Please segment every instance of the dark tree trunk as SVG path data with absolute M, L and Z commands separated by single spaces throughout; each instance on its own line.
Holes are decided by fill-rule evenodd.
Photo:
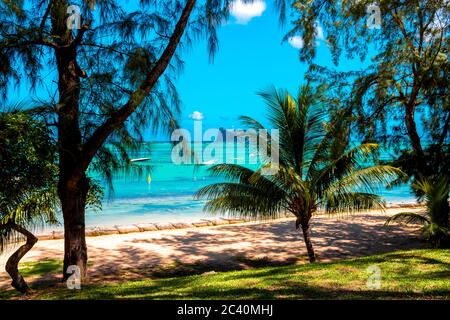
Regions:
M 415 158 L 416 164 L 416 178 L 420 178 L 428 176 L 432 173 L 429 169 L 426 162 L 425 157 L 420 138 L 418 134 L 415 119 L 415 106 L 416 102 L 415 97 L 416 95 L 414 92 L 411 97 L 409 102 L 405 106 L 405 123 L 407 130 L 408 135 Z M 413 90 L 415 92 L 418 90 Z
M 310 227 L 309 223 L 305 223 L 301 225 L 301 227 L 302 231 L 304 240 L 306 247 L 310 263 L 311 262 L 312 263 L 316 261 L 316 257 L 315 254 L 311 240 L 310 235 Z
M 87 250 L 85 236 L 85 207 L 87 194 L 89 190 L 89 183 L 84 170 L 79 170 L 82 159 L 82 142 L 79 119 L 80 76 L 75 47 L 56 49 L 56 57 L 59 76 L 58 87 L 60 95 L 58 109 L 59 176 L 58 187 L 58 193 L 61 203 L 64 221 L 64 235 L 65 245 L 63 277 L 65 280 L 71 275 L 66 272 L 69 265 L 79 266 L 82 280 L 86 278 Z
M 51 11 L 52 33 L 55 37 L 56 44 L 55 55 L 58 74 L 58 87 L 59 99 L 57 108 L 58 124 L 59 170 L 58 193 L 63 211 L 65 248 L 63 276 L 66 280 L 70 275 L 66 274 L 67 267 L 71 265 L 78 265 L 83 280 L 86 274 L 87 252 L 85 238 L 85 227 L 84 208 L 89 187 L 89 182 L 85 174 L 85 170 L 79 170 L 82 159 L 82 140 L 79 119 L 80 77 L 87 76 L 80 68 L 77 61 L 77 46 L 85 29 L 77 30 L 77 39 L 73 38 L 72 30 L 67 29 L 66 20 L 66 14 L 69 3 L 67 0 L 59 0 L 52 3 Z
M 420 138 L 418 134 L 415 121 L 414 108 L 413 106 L 407 106 L 406 109 L 405 118 L 405 122 L 408 134 L 414 153 L 418 156 L 423 156 L 423 150 L 421 144 Z
M 440 212 L 439 216 L 433 218 L 434 221 L 431 222 L 433 222 L 444 228 L 448 228 L 449 226 L 449 212 L 450 208 L 449 203 L 447 198 L 445 198 L 446 199 L 443 199 L 441 205 L 440 203 L 440 208 L 439 212 Z
M 414 106 L 410 104 L 406 106 L 405 115 L 405 122 L 409 138 L 415 157 L 417 171 L 416 172 L 416 178 L 420 178 L 429 175 L 429 171 L 426 164 L 424 152 L 421 143 L 420 138 L 417 131 L 416 122 L 415 124 Z
M 28 253 L 38 240 L 33 234 L 24 228 L 14 223 L 8 225 L 9 227 L 22 234 L 27 238 L 26 243 L 23 245 L 11 255 L 7 261 L 5 269 L 10 276 L 12 280 L 11 284 L 14 288 L 20 292 L 25 293 L 29 292 L 29 288 L 23 277 L 20 273 L 18 269 L 18 265 L 21 259 Z
M 85 176 L 79 180 L 79 181 L 75 187 L 67 188 L 60 188 L 59 192 L 59 196 L 61 200 L 64 222 L 64 253 L 63 276 L 65 280 L 72 274 L 67 274 L 67 268 L 72 265 L 78 266 L 80 270 L 81 281 L 87 280 L 87 249 L 85 235 L 85 208 L 87 195 L 89 188 L 89 181 Z

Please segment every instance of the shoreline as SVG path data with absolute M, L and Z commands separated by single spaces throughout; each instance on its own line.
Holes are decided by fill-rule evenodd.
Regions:
M 110 226 L 95 226 L 86 228 L 86 237 L 95 237 L 109 235 L 116 235 L 134 233 L 169 230 L 196 228 L 237 224 L 260 223 L 283 221 L 284 220 L 294 218 L 291 216 L 287 216 L 276 219 L 258 220 L 220 217 L 202 218 L 198 220 L 170 222 L 156 222 L 123 224 Z M 39 233 L 35 233 L 39 241 L 52 240 L 59 240 L 64 238 L 64 232 L 60 230 L 54 231 Z M 417 203 L 393 203 L 386 206 L 386 210 L 392 209 L 409 208 L 421 208 L 424 206 Z M 321 216 L 326 214 L 319 212 L 315 216 Z M 362 212 L 359 214 L 363 214 L 366 212 Z

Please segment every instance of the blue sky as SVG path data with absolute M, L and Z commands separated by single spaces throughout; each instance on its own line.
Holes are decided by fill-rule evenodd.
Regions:
M 304 74 L 309 66 L 299 61 L 298 51 L 301 44 L 301 38 L 297 37 L 288 42 L 281 41 L 289 29 L 289 23 L 282 28 L 278 21 L 278 15 L 270 0 L 252 4 L 242 5 L 235 9 L 229 22 L 219 29 L 219 37 L 220 45 L 213 64 L 209 63 L 205 42 L 196 43 L 192 49 L 183 55 L 186 67 L 176 83 L 183 102 L 183 111 L 180 121 L 183 127 L 189 130 L 193 127 L 192 117 L 202 117 L 204 129 L 221 127 L 230 128 L 237 125 L 236 120 L 239 115 L 248 115 L 261 120 L 264 116 L 265 107 L 257 92 L 273 86 L 286 89 L 295 94 L 299 87 L 304 81 Z M 318 29 L 319 38 L 316 63 L 329 66 L 331 62 L 331 55 L 324 41 L 322 31 Z M 359 61 L 344 62 L 344 67 L 358 69 L 362 66 Z M 162 136 L 157 139 L 168 139 Z
M 178 88 L 183 104 L 182 125 L 188 129 L 192 127 L 194 121 L 189 117 L 195 110 L 203 114 L 203 124 L 205 128 L 212 128 L 219 127 L 232 128 L 236 123 L 236 118 L 240 115 L 249 115 L 261 119 L 264 111 L 264 105 L 260 97 L 256 93 L 273 85 L 296 92 L 299 85 L 308 66 L 300 63 L 298 57 L 298 50 L 286 42 L 282 44 L 282 40 L 287 30 L 279 25 L 277 13 L 267 0 L 266 8 L 259 17 L 259 9 L 255 3 L 247 6 L 257 8 L 253 12 L 256 16 L 246 21 L 236 11 L 228 23 L 219 29 L 219 49 L 215 57 L 214 63 L 209 63 L 205 42 L 197 43 L 188 53 L 184 54 L 185 68 L 178 81 Z M 319 50 L 320 53 L 327 50 Z M 250 7 L 247 12 L 252 11 Z

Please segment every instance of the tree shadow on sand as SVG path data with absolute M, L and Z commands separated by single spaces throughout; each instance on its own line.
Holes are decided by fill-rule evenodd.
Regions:
M 126 239 L 113 249 L 106 250 L 94 245 L 89 247 L 90 265 L 90 279 L 92 283 L 102 283 L 149 278 L 153 279 L 200 274 L 212 271 L 230 271 L 274 266 L 293 265 L 306 262 L 306 251 L 299 233 L 295 230 L 292 220 L 267 224 L 231 226 L 208 229 L 187 230 L 181 237 L 170 231 L 157 237 L 148 232 L 148 239 L 136 234 L 136 238 Z M 422 247 L 414 232 L 399 226 L 387 228 L 382 226 L 385 216 L 368 215 L 357 219 L 347 219 L 323 218 L 315 220 L 312 231 L 314 245 L 320 261 L 335 261 L 347 258 L 364 256 L 398 250 Z M 37 286 L 50 286 L 60 282 L 60 269 L 41 275 L 36 275 L 31 283 Z M 43 248 L 40 253 L 45 257 L 58 256 L 56 252 Z M 157 249 L 171 248 L 164 254 Z M 361 223 L 361 219 L 372 222 L 372 224 Z

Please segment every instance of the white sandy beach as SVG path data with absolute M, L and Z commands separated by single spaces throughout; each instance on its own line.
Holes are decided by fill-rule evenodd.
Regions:
M 249 268 L 259 260 L 274 264 L 291 263 L 301 263 L 306 261 L 306 252 L 301 234 L 294 228 L 294 220 L 289 218 L 263 223 L 245 223 L 221 226 L 167 230 L 112 235 L 87 238 L 90 280 L 94 282 L 98 281 L 139 278 L 161 267 L 177 264 L 201 264 L 211 270 L 227 268 L 232 269 Z M 417 236 L 417 227 L 396 226 L 388 227 L 383 226 L 387 217 L 398 212 L 404 212 L 405 208 L 392 208 L 383 212 L 372 212 L 339 218 L 324 215 L 313 218 L 311 235 L 319 261 L 326 261 L 373 254 L 401 249 L 421 247 Z M 63 240 L 45 240 L 38 242 L 22 261 L 62 260 L 63 255 Z M 8 255 L 3 253 L 0 257 L 0 286 L 4 287 L 8 285 L 9 279 L 3 268 Z M 49 280 L 59 277 L 59 273 L 49 275 L 41 279 L 30 280 Z M 408 208 L 407 211 L 420 211 L 420 208 Z

